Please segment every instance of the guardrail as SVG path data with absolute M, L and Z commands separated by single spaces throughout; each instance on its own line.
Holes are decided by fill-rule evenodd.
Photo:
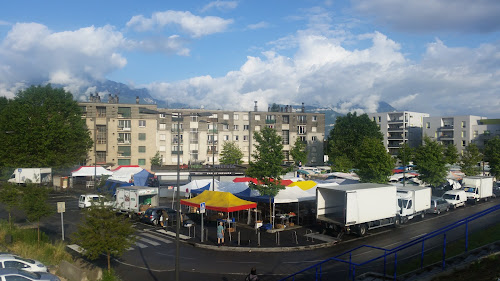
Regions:
M 465 226 L 465 252 L 468 252 L 469 236 L 469 223 L 477 219 L 497 211 L 500 210 L 500 204 L 479 212 L 433 231 L 394 248 L 389 249 L 367 245 L 362 245 L 308 267 L 279 280 L 295 280 L 296 277 L 312 270 L 314 272 L 307 275 L 314 278 L 308 280 L 321 280 L 323 272 L 322 269 L 324 264 L 331 262 L 337 262 L 349 265 L 348 274 L 349 279 L 355 280 L 356 272 L 356 268 L 358 268 L 383 259 L 383 274 L 385 279 L 387 273 L 387 258 L 394 256 L 394 266 L 393 279 L 397 281 L 397 253 L 416 245 L 421 244 L 420 260 L 420 268 L 423 268 L 424 255 L 425 251 L 425 241 L 443 234 L 442 251 L 442 257 L 441 266 L 444 271 L 446 264 L 446 234 L 450 231 L 462 226 Z M 383 254 L 363 262 L 356 263 L 352 261 L 352 252 L 363 248 L 368 248 L 383 251 Z M 339 257 L 349 255 L 348 261 Z

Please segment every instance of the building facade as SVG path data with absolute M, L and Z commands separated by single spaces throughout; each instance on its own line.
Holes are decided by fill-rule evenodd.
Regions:
M 159 108 L 155 105 L 141 104 L 120 104 L 114 99 L 110 99 L 107 104 L 95 99 L 90 102 L 78 103 L 83 111 L 91 136 L 95 143 L 87 158 L 87 165 L 99 164 L 113 167 L 119 165 L 138 165 L 144 168 L 149 168 L 151 164 L 150 160 L 158 151 L 163 165 L 189 164 L 219 164 L 219 156 L 225 141 L 231 141 L 238 145 L 243 153 L 243 162 L 248 164 L 254 151 L 253 138 L 254 133 L 265 127 L 270 127 L 276 129 L 278 134 L 282 136 L 286 161 L 292 161 L 289 152 L 298 138 L 307 144 L 308 156 L 308 165 L 323 165 L 323 145 L 325 126 L 325 115 L 318 113 L 305 113 L 303 107 L 298 110 L 293 110 L 291 106 L 283 107 L 276 112 L 257 111 L 257 107 L 252 111 L 226 111 L 220 110 L 212 111 L 196 109 L 169 109 Z
M 411 147 L 418 147 L 422 142 L 422 137 L 424 118 L 430 117 L 428 113 L 423 113 L 404 111 L 397 112 L 373 113 L 368 114 L 369 118 L 377 123 L 384 137 L 384 145 L 389 153 L 393 156 L 397 156 L 400 148 L 403 143 L 407 143 Z

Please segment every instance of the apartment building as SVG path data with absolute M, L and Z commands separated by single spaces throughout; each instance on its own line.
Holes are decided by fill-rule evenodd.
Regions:
M 82 108 L 91 136 L 95 141 L 95 145 L 87 157 L 87 164 L 97 164 L 110 166 L 125 165 L 139 165 L 145 168 L 150 168 L 150 160 L 158 151 L 163 165 L 212 163 L 219 164 L 220 152 L 225 141 L 234 141 L 243 152 L 243 162 L 248 163 L 254 150 L 253 141 L 253 134 L 266 126 L 276 129 L 283 139 L 285 161 L 292 161 L 289 152 L 297 138 L 307 143 L 308 155 L 308 165 L 323 165 L 323 145 L 325 126 L 325 114 L 304 112 L 304 107 L 295 110 L 290 106 L 280 108 L 278 112 L 259 112 L 256 105 L 253 111 L 230 111 L 218 110 L 212 111 L 197 109 L 169 109 L 159 108 L 155 105 L 141 104 L 119 104 L 116 99 L 110 97 L 108 103 L 103 103 L 94 98 L 89 102 L 79 103 Z
M 425 127 L 424 128 L 423 134 L 445 145 L 451 144 L 455 145 L 459 153 L 462 153 L 465 147 L 470 143 L 474 143 L 481 149 L 484 147 L 488 140 L 496 136 L 500 136 L 500 119 L 489 119 L 479 116 L 466 115 L 464 116 L 438 117 L 428 117 L 424 118 Z
M 397 156 L 399 152 L 399 148 L 403 143 L 407 143 L 411 147 L 416 147 L 422 143 L 422 134 L 424 122 L 424 118 L 429 117 L 429 114 L 416 112 L 402 111 L 396 112 L 374 113 L 368 114 L 369 118 L 377 123 L 384 137 L 384 145 L 389 153 L 393 156 Z

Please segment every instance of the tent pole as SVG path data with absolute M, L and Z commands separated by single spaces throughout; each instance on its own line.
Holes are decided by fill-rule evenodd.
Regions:
M 298 201 L 297 204 L 297 215 L 296 213 L 297 219 L 297 225 L 299 225 L 299 220 L 300 206 Z
M 275 205 L 274 201 L 271 207 L 273 208 L 273 217 L 271 218 L 272 220 L 272 226 L 274 230 L 275 222 Z

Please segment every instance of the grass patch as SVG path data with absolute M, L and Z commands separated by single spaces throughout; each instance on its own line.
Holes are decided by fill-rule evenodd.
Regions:
M 435 281 L 439 281 L 452 280 L 456 281 L 483 280 L 497 280 L 500 276 L 500 267 L 498 266 L 500 262 L 500 255 L 494 255 L 472 263 L 466 268 L 456 271 L 451 274 L 444 276 L 440 276 L 431 280 Z
M 14 253 L 23 257 L 35 259 L 40 261 L 46 265 L 57 265 L 63 260 L 71 262 L 73 257 L 65 250 L 66 245 L 64 242 L 60 241 L 55 244 L 51 243 L 47 235 L 42 232 L 41 237 L 40 245 L 38 245 L 37 230 L 35 229 L 24 229 L 13 225 L 11 230 L 7 221 L 1 219 L 0 224 L 0 245 L 9 252 Z M 11 244 L 6 241 L 6 235 L 9 235 L 12 239 Z
M 103 273 L 102 279 L 98 280 L 101 281 L 121 281 L 121 279 L 115 274 L 114 270 L 111 270 L 109 273 L 106 269 Z
M 480 231 L 469 234 L 469 242 L 468 251 L 470 251 L 485 245 L 498 241 L 500 236 L 500 223 Z M 398 261 L 397 273 L 400 275 L 420 269 L 421 263 L 420 254 L 418 257 L 414 257 L 408 260 L 402 261 Z M 447 242 L 446 249 L 446 259 L 448 259 L 459 255 L 465 253 L 465 238 L 453 241 Z M 424 253 L 424 261 L 423 266 L 425 267 L 433 264 L 442 262 L 442 247 L 432 249 Z M 388 274 L 393 276 L 394 270 L 389 265 L 388 268 Z M 415 247 L 419 247 L 416 244 Z

